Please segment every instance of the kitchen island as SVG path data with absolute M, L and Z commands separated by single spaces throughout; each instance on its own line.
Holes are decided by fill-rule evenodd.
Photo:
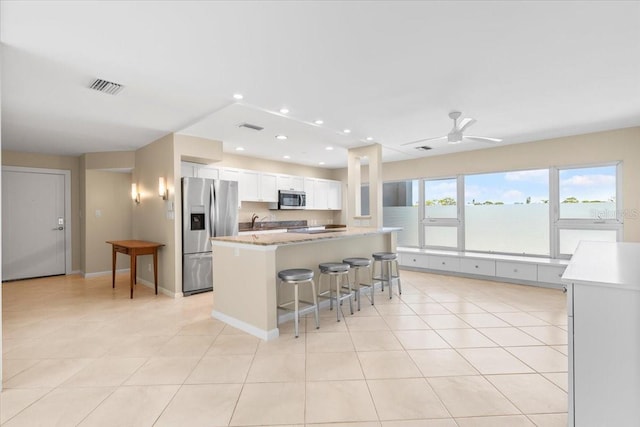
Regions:
M 397 228 L 356 228 L 350 227 L 319 233 L 283 233 L 217 237 L 212 239 L 213 269 L 213 280 L 214 284 L 212 316 L 246 332 L 265 340 L 276 338 L 279 334 L 277 326 L 277 302 L 276 297 L 277 273 L 282 270 L 292 268 L 307 268 L 314 271 L 317 284 L 319 275 L 318 264 L 324 262 L 339 262 L 348 257 L 371 257 L 372 252 L 395 251 Z M 304 293 L 305 289 L 301 291 L 301 298 L 310 300 L 312 296 Z M 279 296 L 284 300 L 291 299 L 291 295 L 284 293 Z

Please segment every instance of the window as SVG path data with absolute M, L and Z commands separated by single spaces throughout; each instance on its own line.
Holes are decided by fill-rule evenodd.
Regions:
M 450 249 L 456 249 L 462 246 L 462 242 L 460 242 L 460 207 L 458 201 L 460 197 L 458 193 L 460 188 L 459 183 L 460 178 L 442 178 L 444 179 L 423 180 L 423 203 L 424 211 L 422 216 L 423 242 L 423 246 Z
M 621 206 L 618 194 L 621 170 L 621 164 L 613 164 L 588 167 L 570 168 L 561 168 L 557 170 L 557 209 L 554 216 L 554 235 L 557 242 L 554 246 L 554 256 L 567 258 L 573 254 L 580 240 L 603 241 L 615 241 L 620 240 L 622 232 L 622 223 Z
M 464 182 L 465 198 L 465 250 L 475 251 L 537 255 L 550 255 L 549 200 L 549 169 L 517 171 L 465 176 Z
M 384 225 L 405 227 L 402 239 L 398 239 L 398 245 L 454 250 L 569 258 L 581 240 L 604 241 L 618 241 L 622 239 L 623 215 L 620 198 L 622 163 L 601 165 L 500 172 L 384 184 Z M 394 215 L 393 209 L 405 210 L 411 214 Z M 389 198 L 405 196 L 396 203 Z M 417 225 L 417 229 L 410 225 L 411 220 Z
M 399 227 L 403 229 L 397 233 L 397 244 L 400 246 L 419 247 L 418 218 L 418 200 L 419 202 L 418 180 L 405 180 L 407 181 L 389 182 L 383 183 L 383 227 Z M 361 187 L 361 200 L 362 206 L 361 215 L 369 215 L 369 185 L 364 183 Z

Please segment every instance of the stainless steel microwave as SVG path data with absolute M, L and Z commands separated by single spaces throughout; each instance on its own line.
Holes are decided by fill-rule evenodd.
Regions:
M 306 196 L 305 192 L 301 191 L 283 190 L 278 190 L 278 203 L 270 203 L 270 209 L 277 209 L 282 210 L 305 209 L 306 205 Z

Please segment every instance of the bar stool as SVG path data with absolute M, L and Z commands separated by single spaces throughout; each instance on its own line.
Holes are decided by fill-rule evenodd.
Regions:
M 344 299 L 349 299 L 350 308 L 350 312 L 353 316 L 354 311 L 353 310 L 352 298 L 354 294 L 349 281 L 348 275 L 350 268 L 349 264 L 332 262 L 330 263 L 323 263 L 319 264 L 320 274 L 319 279 L 319 289 L 321 289 L 322 277 L 327 275 L 329 278 L 329 290 L 317 294 L 321 297 L 326 297 L 327 292 L 330 303 L 330 309 L 333 310 L 333 302 L 336 301 L 336 308 L 337 322 L 340 322 L 340 304 Z M 345 278 L 347 283 L 346 292 L 344 292 L 343 287 Z M 332 295 L 335 289 L 335 297 Z M 334 286 L 332 289 L 332 278 Z
M 294 313 L 294 323 L 295 337 L 299 337 L 299 316 L 313 310 L 315 314 L 316 328 L 319 329 L 319 314 L 315 284 L 313 280 L 314 272 L 309 269 L 288 269 L 279 271 L 278 276 L 280 280 L 277 290 L 277 300 L 279 303 L 279 298 L 280 288 L 285 284 L 290 284 L 294 285 L 294 300 L 277 305 L 277 309 L 292 310 Z M 313 302 L 304 301 L 299 299 L 299 291 L 298 286 L 301 284 L 307 284 L 310 283 L 313 297 Z M 300 302 L 306 304 L 301 311 L 299 307 Z M 277 314 L 277 325 L 279 325 L 279 317 Z M 293 303 L 294 308 L 287 307 Z
M 372 269 L 373 281 L 373 285 L 378 280 L 381 284 L 381 290 L 384 291 L 384 287 L 385 281 L 388 285 L 389 291 L 389 299 L 392 299 L 392 285 L 393 279 L 397 280 L 399 294 L 402 294 L 397 258 L 397 254 L 392 252 L 379 252 L 372 254 L 374 260 Z M 375 276 L 376 265 L 380 265 L 380 276 Z M 393 274 L 393 267 L 395 267 L 395 274 Z M 387 274 L 385 276 L 385 265 Z
M 361 300 L 361 287 L 365 287 L 369 288 L 371 297 L 371 305 L 374 305 L 374 290 L 373 281 L 366 283 L 362 283 L 359 279 L 359 273 L 361 269 L 366 268 L 371 268 L 372 263 L 370 258 L 365 258 L 355 257 L 343 259 L 343 263 L 349 264 L 350 268 L 354 270 L 354 275 L 355 293 L 357 300 L 357 308 L 359 312 L 361 308 L 360 298 Z M 371 274 L 369 274 L 369 278 L 371 278 Z

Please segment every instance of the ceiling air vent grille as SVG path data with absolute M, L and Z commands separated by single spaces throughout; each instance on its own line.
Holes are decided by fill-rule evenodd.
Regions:
M 100 79 L 96 79 L 88 88 L 112 95 L 118 94 L 125 86 L 115 83 Z
M 432 149 L 432 147 L 426 146 L 420 146 L 418 147 L 414 147 L 418 150 L 427 151 Z
M 256 131 L 262 131 L 264 128 L 260 126 L 251 124 L 249 123 L 243 123 L 239 125 L 240 128 L 244 128 Z

